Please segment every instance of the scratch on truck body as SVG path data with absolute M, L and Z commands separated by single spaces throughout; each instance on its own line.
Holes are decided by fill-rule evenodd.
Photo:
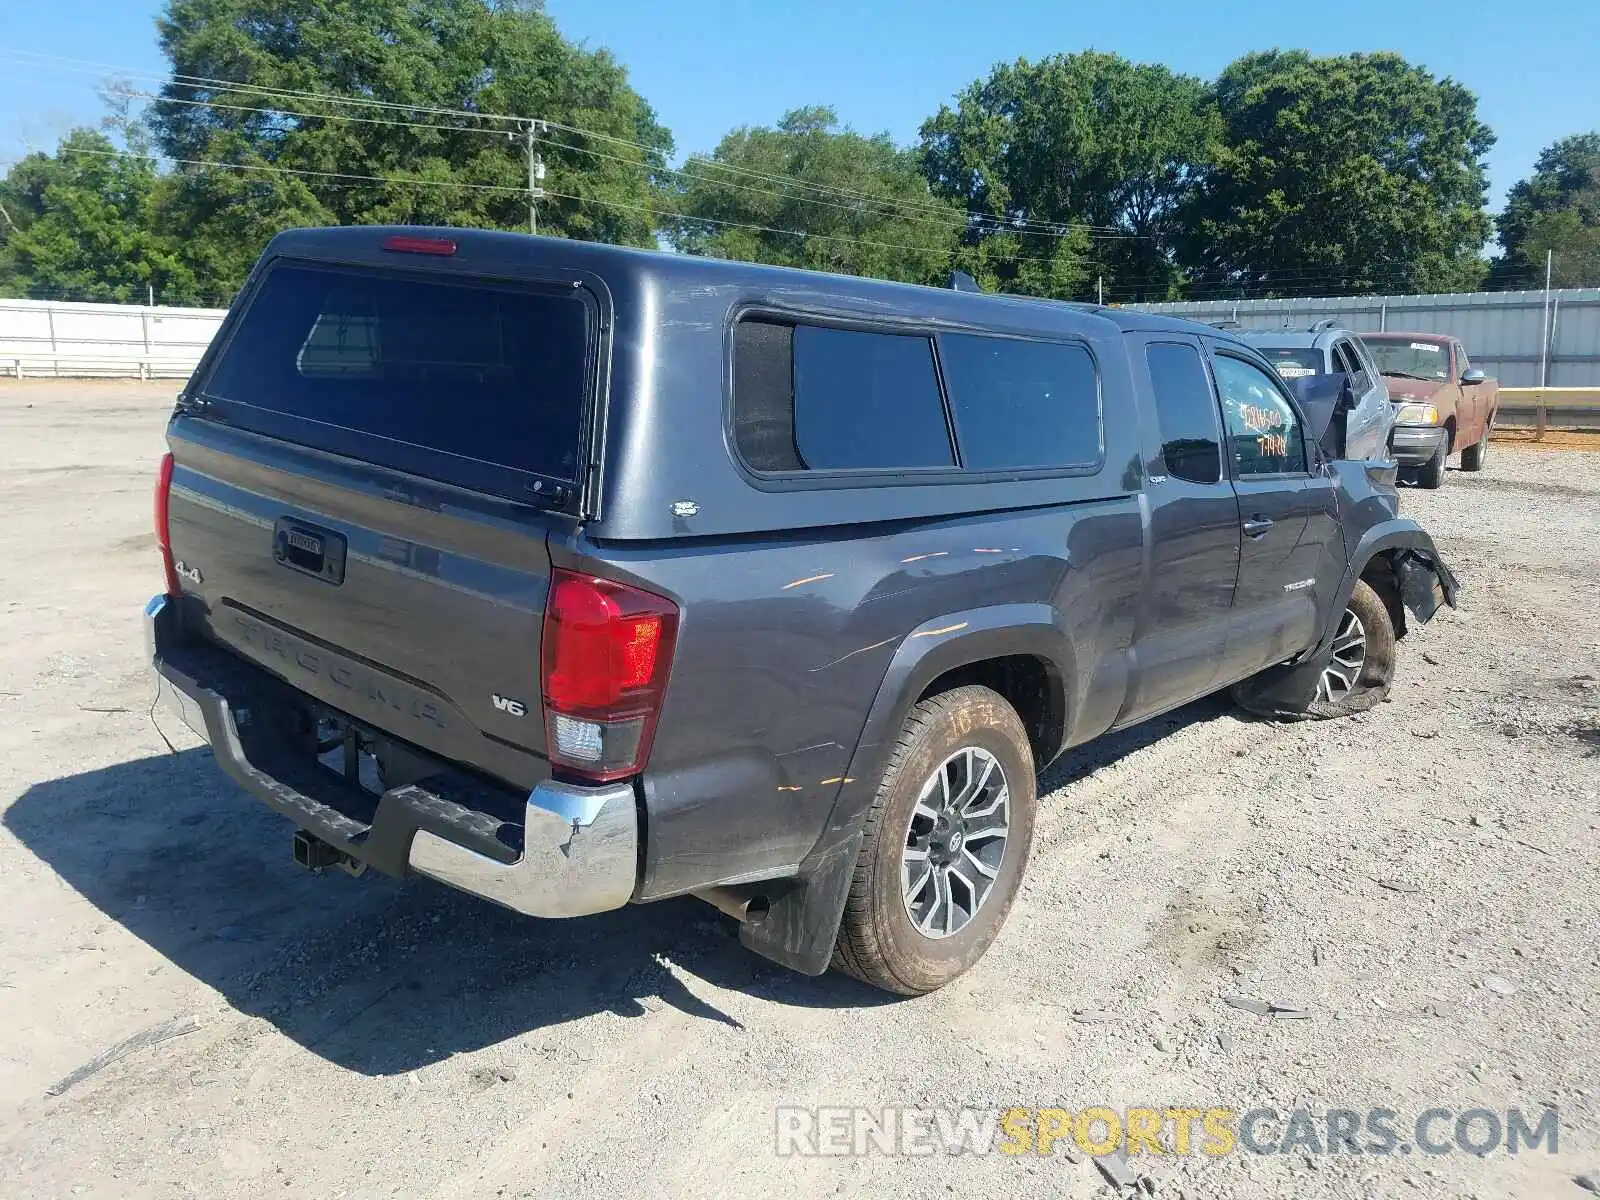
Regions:
M 857 655 L 886 646 L 895 641 L 895 637 L 891 636 L 878 642 L 852 650 L 836 659 L 817 667 L 811 668 L 809 673 L 814 673 L 828 669 L 845 661 Z
M 786 590 L 806 584 L 821 581 L 834 577 L 834 573 L 823 573 L 808 577 L 800 578 L 784 585 L 781 590 Z

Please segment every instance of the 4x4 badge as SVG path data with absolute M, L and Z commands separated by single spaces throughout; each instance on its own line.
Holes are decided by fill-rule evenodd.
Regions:
M 182 578 L 195 585 L 200 585 L 202 581 L 202 575 L 198 568 L 188 567 L 183 561 L 179 560 L 174 563 L 175 572 Z

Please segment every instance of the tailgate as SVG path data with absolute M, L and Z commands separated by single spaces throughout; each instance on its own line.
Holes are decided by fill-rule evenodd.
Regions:
M 174 464 L 169 523 L 189 620 L 215 639 L 337 710 L 443 756 L 523 785 L 546 774 L 539 676 L 540 634 L 549 581 L 548 530 L 571 519 L 550 509 L 575 495 L 583 456 L 593 329 L 589 306 L 574 295 L 450 277 L 295 262 L 268 267 L 223 335 L 228 338 L 168 430 Z

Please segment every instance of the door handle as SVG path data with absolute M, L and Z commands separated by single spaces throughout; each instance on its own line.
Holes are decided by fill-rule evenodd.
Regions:
M 1262 537 L 1273 527 L 1274 523 L 1271 519 L 1258 516 L 1244 521 L 1242 527 L 1245 535 L 1253 539 Z

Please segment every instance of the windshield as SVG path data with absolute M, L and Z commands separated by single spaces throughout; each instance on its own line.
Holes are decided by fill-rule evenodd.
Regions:
M 1433 381 L 1443 381 L 1449 378 L 1449 357 L 1446 346 L 1440 343 L 1394 339 L 1363 339 L 1363 343 L 1377 363 L 1380 373 Z
M 1273 366 L 1280 377 L 1286 380 L 1311 376 L 1324 373 L 1325 367 L 1322 351 L 1308 347 L 1273 347 L 1257 345 L 1258 350 Z

